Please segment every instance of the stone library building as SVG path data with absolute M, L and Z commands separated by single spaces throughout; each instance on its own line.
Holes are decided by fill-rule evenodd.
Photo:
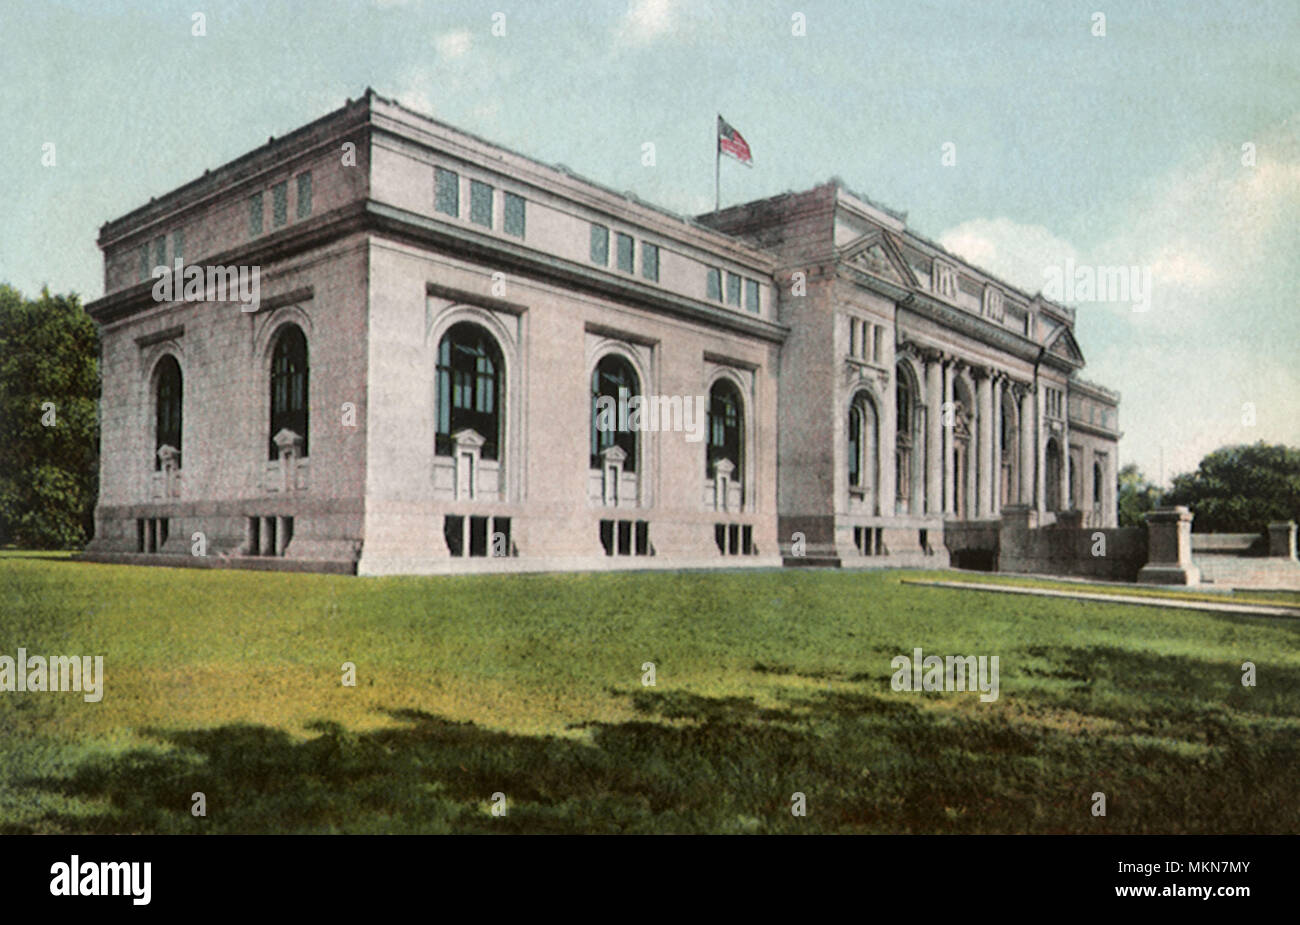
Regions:
M 999 523 L 1005 510 L 1099 527 L 1115 526 L 1119 395 L 1083 379 L 1072 308 L 1020 291 L 909 230 L 904 218 L 835 181 L 688 219 L 482 140 L 369 91 L 361 98 L 147 203 L 100 228 L 106 294 L 86 307 L 102 331 L 101 466 L 95 537 L 83 557 L 95 561 L 329 571 L 353 574 L 795 565 L 948 566 L 950 537 Z

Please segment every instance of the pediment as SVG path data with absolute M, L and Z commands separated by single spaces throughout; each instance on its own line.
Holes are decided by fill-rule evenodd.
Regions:
M 1085 361 L 1079 345 L 1068 327 L 1061 326 L 1049 339 L 1045 345 L 1046 350 L 1050 353 L 1063 358 L 1072 363 L 1082 365 Z
M 839 259 L 845 264 L 908 288 L 916 288 L 916 280 L 898 248 L 884 232 L 876 229 L 849 243 L 840 250 Z

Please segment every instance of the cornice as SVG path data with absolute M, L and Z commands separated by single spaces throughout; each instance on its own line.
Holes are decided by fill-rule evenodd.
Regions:
M 775 344 L 783 343 L 790 330 L 786 326 L 668 292 L 633 278 L 620 278 L 468 228 L 446 223 L 373 200 L 360 200 L 203 260 L 201 265 L 250 265 L 269 266 L 354 233 L 382 234 L 442 253 L 479 261 L 509 273 L 598 295 L 709 326 L 726 329 Z M 152 298 L 153 278 L 87 304 L 86 312 L 101 325 L 117 321 L 158 305 Z

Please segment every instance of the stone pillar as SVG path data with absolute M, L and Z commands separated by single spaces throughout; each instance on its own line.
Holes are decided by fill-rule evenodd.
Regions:
M 942 416 L 943 396 L 942 356 L 936 351 L 928 351 L 926 355 L 926 393 L 929 400 L 926 425 L 925 471 L 925 514 L 940 515 L 943 509 L 942 499 L 944 468 Z
M 1001 507 L 1002 453 L 1001 443 L 1002 423 L 1002 394 L 1003 382 L 1001 374 L 996 374 L 992 380 L 992 397 L 991 401 L 992 411 L 991 430 L 992 434 L 991 445 L 992 462 L 991 469 L 990 515 L 997 516 Z
M 1019 487 L 1018 498 L 1020 504 L 1032 506 L 1034 502 L 1034 489 L 1035 481 L 1034 446 L 1035 422 L 1033 396 L 1030 388 L 1024 386 L 1020 391 L 1019 412 L 1020 418 L 1019 451 Z
M 879 513 L 882 517 L 893 518 L 896 510 L 896 457 L 897 423 L 896 418 L 897 396 L 895 390 L 897 386 L 897 368 L 894 364 L 891 368 L 889 387 L 883 391 L 882 398 L 883 407 L 879 408 L 878 425 L 879 455 L 878 459 Z
M 276 552 L 276 544 L 277 540 L 276 531 L 277 518 L 273 516 L 260 518 L 261 527 L 259 534 L 260 545 L 259 554 L 263 556 L 274 556 Z
M 943 364 L 943 396 L 946 407 L 952 411 L 953 415 L 943 422 L 943 511 L 950 516 L 955 516 L 955 492 L 956 488 L 954 480 L 955 466 L 955 416 L 954 385 L 955 367 L 953 361 L 949 360 Z
M 1009 504 L 1001 509 L 1001 526 L 1003 530 L 1014 530 L 1025 531 L 1036 528 L 1038 523 L 1037 512 L 1028 504 Z
M 986 368 L 976 368 L 975 373 L 977 384 L 978 430 L 976 440 L 977 446 L 976 517 L 982 519 L 991 516 L 992 467 L 993 463 L 992 446 L 992 392 L 990 374 Z
M 1035 462 L 1034 498 L 1033 503 L 1037 511 L 1041 514 L 1046 512 L 1046 446 L 1048 438 L 1041 413 L 1042 409 L 1042 386 L 1040 385 L 1033 389 L 1034 448 Z
M 1137 579 L 1140 583 L 1183 585 L 1195 585 L 1199 583 L 1200 575 L 1199 568 L 1192 563 L 1191 544 L 1191 525 L 1193 516 L 1187 507 L 1183 506 L 1161 507 L 1145 515 L 1148 533 L 1148 553 L 1147 562 L 1139 572 Z
M 1283 557 L 1293 560 L 1297 558 L 1296 543 L 1297 524 L 1293 521 L 1275 522 L 1268 524 L 1269 544 L 1269 557 Z

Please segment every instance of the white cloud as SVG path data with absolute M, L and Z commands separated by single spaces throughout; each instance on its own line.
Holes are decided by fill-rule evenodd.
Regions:
M 1078 305 L 1078 334 L 1089 363 L 1084 376 L 1121 390 L 1122 461 L 1136 461 L 1151 478 L 1158 477 L 1162 447 L 1166 476 L 1193 469 L 1206 453 L 1224 444 L 1262 440 L 1300 445 L 1300 382 L 1292 356 L 1297 329 L 1292 288 L 1300 273 L 1300 254 L 1294 246 L 1294 215 L 1300 212 L 1300 159 L 1295 119 L 1258 139 L 1258 166 L 1243 166 L 1239 151 L 1228 143 L 1159 177 L 1134 197 L 1107 237 L 1095 245 L 1080 248 L 1042 228 L 1003 217 L 970 220 L 945 231 L 938 239 L 942 246 L 1030 293 L 1043 289 L 1045 268 L 1072 258 L 1076 265 L 1150 267 L 1151 273 L 1150 309 L 1134 313 L 1129 305 Z M 1258 424 L 1244 427 L 1241 407 L 1248 401 L 1257 408 Z
M 473 36 L 468 30 L 462 29 L 443 33 L 434 40 L 434 44 L 440 59 L 449 60 L 455 60 L 464 57 L 471 49 L 473 41 Z
M 1021 224 L 1004 217 L 990 219 L 978 219 L 965 222 L 941 234 L 937 242 L 946 249 L 959 256 L 1030 293 L 1037 293 L 1044 288 L 1046 267 L 1061 267 L 1067 258 L 1078 261 L 1078 250 L 1068 242 L 1054 235 L 1044 226 Z
M 435 111 L 430 92 L 433 87 L 437 85 L 436 76 L 428 67 L 417 66 L 407 70 L 398 83 L 394 97 L 402 104 L 409 108 L 428 115 L 434 115 Z
M 620 21 L 615 31 L 616 41 L 629 44 L 647 44 L 672 30 L 676 23 L 677 15 L 676 0 L 632 0 L 626 13 Z

